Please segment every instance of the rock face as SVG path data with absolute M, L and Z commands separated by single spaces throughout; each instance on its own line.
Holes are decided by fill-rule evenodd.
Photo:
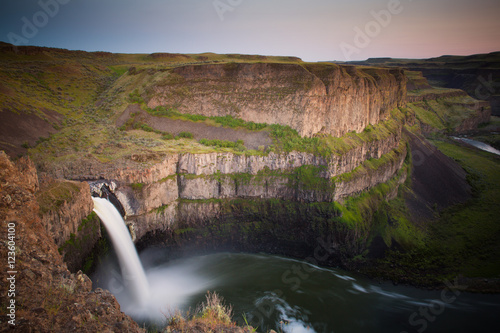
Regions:
M 335 225 L 328 217 L 339 217 L 341 212 L 332 208 L 346 198 L 393 179 L 403 179 L 405 175 L 398 174 L 406 155 L 406 145 L 402 142 L 401 129 L 404 122 L 402 112 L 393 112 L 395 119 L 387 119 L 393 110 L 406 104 L 406 77 L 400 69 L 379 69 L 329 64 L 278 64 L 256 63 L 185 66 L 166 71 L 148 72 L 151 77 L 149 86 L 144 87 L 149 108 L 174 106 L 181 112 L 211 116 L 233 116 L 252 122 L 287 125 L 297 130 L 302 136 L 329 135 L 339 137 L 349 132 L 367 132 L 356 136 L 349 134 L 343 139 L 329 138 L 333 153 L 327 156 L 302 152 L 245 154 L 223 152 L 205 153 L 172 153 L 138 152 L 109 163 L 103 163 L 89 155 L 77 161 L 69 160 L 55 166 L 41 164 L 39 169 L 58 179 L 89 180 L 107 180 L 115 182 L 114 193 L 124 208 L 127 223 L 137 241 L 150 232 L 170 230 L 189 220 L 197 225 L 218 217 L 233 221 L 240 212 L 227 213 L 234 208 L 219 203 L 241 200 L 249 202 L 263 200 L 256 207 L 273 215 L 266 202 L 282 201 L 292 203 L 293 209 L 285 209 L 279 212 L 279 220 L 284 222 L 289 214 L 295 214 L 290 227 L 297 231 L 308 218 L 303 209 L 315 212 L 326 227 L 350 239 L 354 237 L 355 233 L 343 232 L 341 223 Z M 44 212 L 45 225 L 60 247 L 78 237 L 79 222 L 86 217 L 78 209 L 86 210 L 82 201 L 74 200 L 74 207 L 63 201 L 55 210 Z M 309 226 L 308 237 L 312 239 L 319 231 Z M 294 234 L 286 232 L 292 242 L 302 242 Z M 316 203 L 327 210 L 333 209 L 326 214 L 314 207 Z M 368 126 L 385 120 L 384 124 L 376 128 Z M 71 187 L 77 183 L 61 182 Z M 288 224 L 284 223 L 279 229 L 286 229 Z M 244 218 L 252 218 L 246 212 Z M 264 219 L 266 214 L 257 213 Z M 349 246 L 355 246 L 354 239 Z
M 430 92 L 426 94 L 415 95 L 413 94 L 408 94 L 407 98 L 407 102 L 409 103 L 420 102 L 427 100 L 434 100 L 440 98 L 464 97 L 468 96 L 466 92 L 465 91 L 456 89 L 456 90 L 452 91 L 440 92 L 438 91 L 434 92 Z
M 105 179 L 116 179 L 128 183 L 151 183 L 175 173 L 178 159 L 178 155 L 160 155 L 152 153 L 144 154 L 139 153 L 131 156 L 125 160 L 119 160 L 112 163 L 102 163 L 95 159 L 83 159 L 76 161 L 70 161 L 63 165 L 62 163 L 54 170 L 46 170 L 53 176 L 58 179 L 88 180 Z M 44 165 L 38 168 L 43 169 Z
M 159 106 L 176 107 L 180 112 L 210 116 L 235 116 L 247 121 L 263 123 L 287 125 L 295 129 L 303 136 L 311 136 L 318 133 L 325 133 L 339 137 L 351 131 L 361 132 L 368 124 L 375 124 L 389 115 L 389 111 L 406 103 L 406 77 L 401 69 L 385 69 L 363 68 L 330 64 L 266 64 L 230 63 L 222 65 L 185 66 L 174 69 L 170 72 L 161 72 L 155 75 L 150 86 L 146 88 L 150 97 L 148 103 L 150 109 Z
M 101 290 L 91 291 L 91 280 L 81 272 L 71 275 L 62 259 L 53 240 L 48 234 L 38 215 L 39 207 L 35 194 L 38 189 L 38 181 L 34 165 L 29 160 L 21 159 L 15 164 L 8 159 L 4 152 L 0 151 L 0 221 L 3 230 L 7 231 L 10 224 L 15 231 L 15 239 L 9 239 L 6 231 L 0 234 L 0 258 L 7 266 L 9 246 L 15 248 L 15 264 L 10 269 L 15 277 L 15 296 L 7 298 L 10 284 L 4 283 L 0 284 L 0 291 L 3 296 L 0 314 L 4 319 L 0 325 L 0 330 L 5 331 L 14 328 L 21 332 L 105 332 L 144 332 L 138 325 L 120 311 L 120 307 L 116 300 L 109 292 Z M 16 309 L 14 321 L 15 327 L 7 323 L 7 306 L 14 300 Z M 13 274 L 7 275 L 7 268 L 0 273 L 3 282 Z M 9 245 L 9 241 L 14 242 L 14 245 Z
M 248 156 L 243 154 L 225 153 L 191 154 L 192 153 L 146 156 L 136 155 L 126 160 L 113 163 L 102 163 L 94 159 L 88 160 L 71 161 L 60 165 L 54 170 L 46 170 L 56 178 L 84 180 L 109 179 L 128 184 L 137 183 L 150 184 L 177 174 L 182 173 L 197 175 L 209 175 L 218 172 L 222 174 L 241 173 L 256 174 L 264 169 L 286 171 L 306 165 L 326 166 L 324 175 L 329 178 L 351 171 L 368 159 L 379 158 L 398 146 L 401 140 L 401 127 L 379 139 L 360 143 L 339 155 L 332 155 L 327 162 L 324 157 L 302 152 L 294 152 L 278 154 L 272 152 L 265 156 L 255 155 Z
M 75 272 L 79 270 L 83 265 L 83 261 L 91 251 L 95 243 L 101 236 L 99 219 L 92 213 L 93 207 L 88 184 L 84 182 L 77 182 L 61 180 L 46 179 L 41 185 L 40 191 L 38 191 L 36 196 L 41 207 L 40 211 L 41 221 L 48 235 L 52 238 L 59 249 L 70 271 Z
M 278 199 L 305 203 L 342 201 L 344 198 L 371 188 L 394 177 L 400 169 L 406 156 L 406 146 L 402 143 L 382 155 L 378 166 L 374 169 L 363 166 L 366 156 L 377 156 L 393 145 L 392 140 L 390 146 L 379 147 L 375 151 L 359 149 L 358 153 L 346 154 L 347 161 L 339 164 L 339 160 L 326 161 L 324 158 L 305 153 L 295 152 L 283 155 L 273 154 L 266 156 L 247 156 L 228 153 L 196 154 L 182 154 L 178 156 L 177 172 L 150 183 L 144 183 L 139 186 L 129 184 L 121 180 L 115 180 L 121 185 L 115 190 L 115 194 L 125 208 L 127 222 L 132 225 L 138 240 L 148 232 L 158 229 L 164 230 L 187 214 L 181 214 L 178 209 L 179 202 L 244 199 Z M 303 173 L 310 174 L 309 178 L 304 178 Z M 174 160 L 169 155 L 168 160 Z
M 223 152 L 166 154 L 138 153 L 112 164 L 91 160 L 58 165 L 57 170 L 52 170 L 51 175 L 68 179 L 92 180 L 105 179 L 109 180 L 114 193 L 124 208 L 127 223 L 138 239 L 147 233 L 156 230 L 166 230 L 182 217 L 188 215 L 179 213 L 179 202 L 202 200 L 267 199 L 278 199 L 305 203 L 341 201 L 350 196 L 371 188 L 394 177 L 404 161 L 406 154 L 406 146 L 402 143 L 401 122 L 394 126 L 344 149 L 327 157 L 304 152 L 293 151 L 288 153 L 270 153 L 263 155 L 251 155 Z M 59 243 L 67 242 L 77 224 L 73 223 L 58 229 L 59 234 L 52 233 Z M 371 160 L 380 161 L 375 168 L 363 165 Z M 52 220 L 59 218 L 60 211 Z M 57 225 L 57 221 L 46 225 Z M 77 222 L 83 219 L 78 215 Z
M 401 138 L 400 128 L 396 133 L 393 133 L 380 140 L 369 142 L 365 142 L 353 148 L 341 155 L 334 155 L 328 160 L 320 156 L 308 153 L 300 152 L 293 152 L 285 154 L 281 154 L 271 153 L 265 156 L 254 156 L 238 155 L 230 153 L 192 154 L 188 153 L 179 155 L 178 164 L 178 172 L 197 175 L 209 175 L 218 172 L 222 174 L 245 173 L 255 174 L 266 169 L 273 171 L 288 171 L 306 165 L 325 166 L 324 176 L 330 178 L 352 171 L 367 159 L 379 158 L 383 155 L 388 153 L 399 145 Z
M 488 104 L 488 102 L 482 102 L 472 105 L 467 106 L 476 112 L 474 114 L 463 121 L 453 130 L 458 133 L 463 133 L 475 130 L 482 124 L 486 124 L 490 122 L 492 110 Z
M 58 205 L 49 208 L 42 213 L 41 221 L 47 232 L 54 240 L 56 245 L 60 246 L 69 239 L 71 234 L 76 234 L 79 226 L 79 222 L 88 216 L 92 211 L 93 207 L 88 184 L 86 183 L 58 180 L 54 180 L 42 187 L 37 194 L 38 197 L 50 197 L 52 191 L 62 188 L 69 191 L 67 199 L 63 201 L 59 198 L 54 197 L 49 199 L 56 200 L 61 200 Z

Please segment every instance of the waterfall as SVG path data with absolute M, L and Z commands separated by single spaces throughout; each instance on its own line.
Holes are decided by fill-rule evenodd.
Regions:
M 92 197 L 94 204 L 94 209 L 104 225 L 110 236 L 120 264 L 123 279 L 128 283 L 127 288 L 136 302 L 141 306 L 145 306 L 149 300 L 150 294 L 148 281 L 134 245 L 124 221 L 118 211 L 113 204 L 106 199 Z

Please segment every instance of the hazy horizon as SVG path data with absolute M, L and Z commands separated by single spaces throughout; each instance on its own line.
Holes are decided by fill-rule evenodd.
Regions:
M 444 55 L 468 55 L 500 51 L 500 21 L 496 17 L 500 11 L 500 0 L 361 0 L 356 2 L 319 0 L 277 0 L 273 1 L 255 0 L 147 0 L 139 2 L 132 0 L 19 0 L 2 4 L 0 27 L 0 40 L 17 45 L 31 45 L 90 51 L 104 51 L 118 53 L 147 53 L 162 52 L 192 54 L 209 52 L 223 54 L 233 53 L 287 56 L 296 56 L 306 61 L 348 61 L 383 57 L 417 59 L 436 57 Z

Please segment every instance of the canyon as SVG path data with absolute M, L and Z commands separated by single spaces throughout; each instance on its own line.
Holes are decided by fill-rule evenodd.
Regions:
M 421 74 L 400 69 L 320 63 L 305 63 L 296 58 L 274 59 L 228 55 L 220 60 L 201 60 L 194 55 L 181 57 L 174 55 L 130 58 L 111 54 L 84 54 L 34 48 L 26 57 L 79 58 L 85 67 L 86 88 L 103 90 L 81 106 L 73 106 L 51 118 L 42 115 L 52 113 L 46 108 L 29 113 L 43 124 L 43 135 L 51 135 L 36 142 L 30 135 L 25 143 L 31 159 L 16 157 L 22 148 L 10 146 L 11 158 L 0 152 L 2 201 L 0 207 L 3 223 L 16 217 L 20 226 L 22 271 L 19 288 L 26 296 L 31 282 L 40 283 L 40 290 L 31 300 L 26 297 L 18 299 L 26 310 L 20 314 L 24 328 L 50 324 L 57 328 L 79 327 L 87 323 L 95 330 L 126 328 L 130 332 L 141 331 L 136 323 L 119 311 L 119 305 L 110 293 L 99 289 L 92 291 L 90 279 L 80 270 L 91 270 L 99 253 L 96 249 L 105 241 L 99 219 L 93 212 L 91 195 L 110 197 L 120 210 L 138 249 L 154 246 L 172 249 L 172 257 L 214 251 L 266 252 L 304 259 L 313 254 L 320 240 L 330 255 L 320 265 L 341 267 L 367 273 L 387 251 L 409 251 L 418 246 L 426 225 L 447 208 L 470 201 L 474 190 L 469 183 L 470 177 L 457 162 L 433 147 L 421 134 L 465 133 L 490 120 L 491 109 L 488 103 L 474 100 L 461 90 L 445 91 L 433 88 Z M 38 99 L 60 111 L 75 100 L 71 81 L 63 89 L 56 81 L 46 85 L 55 91 L 64 91 L 64 99 L 45 94 Z M 233 141 L 245 132 L 245 140 L 259 142 L 242 149 L 201 144 L 202 134 L 214 129 L 212 140 Z M 2 97 L 5 107 L 1 114 L 17 114 L 21 108 L 11 95 Z M 59 306 L 43 299 L 51 290 L 56 290 L 52 298 L 62 298 Z M 56 72 L 60 61 L 43 59 L 44 65 Z M 240 121 L 236 127 L 220 123 L 220 119 Z M 403 207 L 400 212 L 391 205 L 392 201 Z M 120 69 L 119 76 L 111 73 L 116 67 Z

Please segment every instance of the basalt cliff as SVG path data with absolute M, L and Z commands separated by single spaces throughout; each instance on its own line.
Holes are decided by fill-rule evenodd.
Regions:
M 229 63 L 203 66 L 185 66 L 173 69 L 167 73 L 160 73 L 153 76 L 153 84 L 148 87 L 148 107 L 153 108 L 160 106 L 174 106 L 181 112 L 211 116 L 220 116 L 231 115 L 251 122 L 287 125 L 295 129 L 303 136 L 311 136 L 318 133 L 323 133 L 339 137 L 351 131 L 361 132 L 369 124 L 375 124 L 389 116 L 391 110 L 404 105 L 406 98 L 406 78 L 400 69 L 389 69 L 363 68 L 352 66 L 341 66 L 330 64 L 272 64 L 260 63 L 251 64 Z

